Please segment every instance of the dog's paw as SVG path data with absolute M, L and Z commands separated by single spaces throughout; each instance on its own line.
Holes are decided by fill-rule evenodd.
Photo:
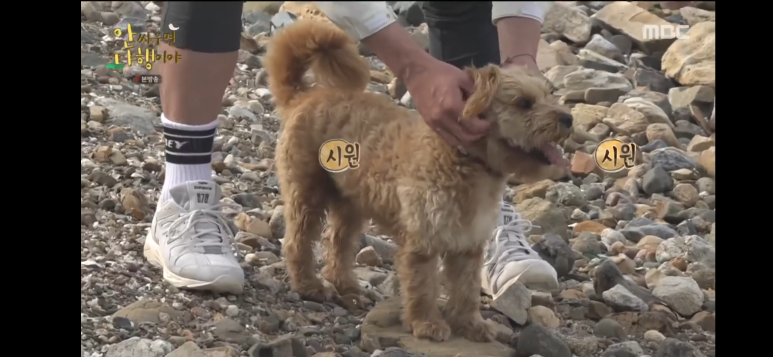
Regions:
M 415 337 L 429 339 L 436 342 L 442 342 L 448 340 L 451 334 L 451 329 L 445 321 L 437 319 L 439 320 L 423 321 L 414 321 L 411 325 L 412 332 Z
M 302 299 L 321 303 L 333 299 L 334 293 L 330 288 L 326 288 L 321 282 L 317 281 L 314 283 L 306 283 L 292 289 L 294 291 L 299 294 Z
M 489 342 L 494 340 L 496 335 L 496 331 L 492 322 L 486 321 L 479 317 L 478 317 L 471 321 L 455 323 L 453 326 L 453 330 L 455 334 L 473 342 Z

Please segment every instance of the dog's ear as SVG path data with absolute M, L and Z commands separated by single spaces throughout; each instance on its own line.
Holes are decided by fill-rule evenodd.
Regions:
M 499 68 L 493 65 L 489 65 L 482 68 L 468 68 L 464 70 L 474 79 L 475 88 L 473 92 L 467 100 L 463 113 L 464 118 L 476 117 L 486 109 L 491 103 L 496 93 L 500 80 L 500 73 Z

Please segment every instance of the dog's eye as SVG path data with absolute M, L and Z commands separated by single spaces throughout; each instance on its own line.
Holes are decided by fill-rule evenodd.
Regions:
M 529 99 L 523 98 L 518 98 L 516 102 L 516 105 L 520 108 L 525 109 L 529 109 L 531 108 L 533 103 Z

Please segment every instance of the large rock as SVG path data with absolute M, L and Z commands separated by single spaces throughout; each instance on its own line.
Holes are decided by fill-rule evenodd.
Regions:
M 671 88 L 668 93 L 668 99 L 673 109 L 687 107 L 694 103 L 713 103 L 715 94 L 713 88 L 706 86 L 688 86 Z
M 698 163 L 706 172 L 711 178 L 715 177 L 715 164 L 716 166 L 715 159 L 715 147 L 713 146 L 706 150 L 702 151 L 700 155 Z
M 544 31 L 557 33 L 573 42 L 583 44 L 589 41 L 591 34 L 591 20 L 582 10 L 574 6 L 560 2 L 556 2 L 552 8 L 547 13 L 543 22 L 543 26 Z
M 106 108 L 108 112 L 108 119 L 105 123 L 120 126 L 131 126 L 131 129 L 145 135 L 152 133 L 156 127 L 161 127 L 161 120 L 154 112 L 148 109 L 132 105 L 115 99 L 107 98 L 97 98 L 95 101 L 96 104 Z
M 578 61 L 577 57 L 572 52 L 571 48 L 565 43 L 559 40 L 549 44 L 544 40 L 540 40 L 539 43 L 536 61 L 541 72 L 545 72 L 557 66 L 576 65 Z
M 630 92 L 633 88 L 631 83 L 621 74 L 591 69 L 581 69 L 565 75 L 564 80 L 564 85 L 566 89 L 571 91 L 584 90 L 591 88 L 614 88 L 618 89 L 622 92 Z
M 662 279 L 658 285 L 653 291 L 654 295 L 669 304 L 671 308 L 681 315 L 687 317 L 691 316 L 700 310 L 703 303 L 703 293 L 696 281 L 689 277 L 683 277 L 667 276 Z
M 326 22 L 330 22 L 326 15 L 324 15 L 314 3 L 315 2 L 285 1 L 279 9 L 279 12 L 287 12 L 296 15 L 300 19 L 312 19 Z
M 623 103 L 614 103 L 607 112 L 607 118 L 603 119 L 603 122 L 613 128 L 613 130 L 626 134 L 630 134 L 644 132 L 650 124 L 646 118 L 645 115 Z
M 178 348 L 171 353 L 166 355 L 165 357 L 208 357 L 208 355 L 203 352 L 197 345 L 194 341 L 188 341 Z
M 471 357 L 478 356 L 501 357 L 511 357 L 515 352 L 509 347 L 495 341 L 487 343 L 473 343 L 461 337 L 453 336 L 448 340 L 441 343 L 431 341 L 424 339 L 418 339 L 404 329 L 400 320 L 401 312 L 401 302 L 399 297 L 393 297 L 378 303 L 367 315 L 362 324 L 361 337 L 363 350 L 372 352 L 378 349 L 383 350 L 388 347 L 399 347 L 414 352 L 424 353 L 431 357 Z M 439 302 L 440 307 L 445 303 Z
M 522 214 L 523 218 L 529 220 L 540 228 L 533 228 L 530 234 L 538 234 L 553 233 L 557 234 L 567 241 L 571 237 L 567 227 L 567 221 L 563 211 L 554 204 L 549 201 L 537 197 L 525 200 L 515 207 Z
M 648 122 L 652 124 L 658 123 L 667 125 L 673 129 L 674 125 L 664 110 L 657 104 L 650 100 L 640 97 L 632 97 L 624 100 L 623 103 L 635 110 L 643 114 Z
M 569 74 L 584 68 L 578 65 L 558 65 L 560 66 L 553 67 L 545 73 L 545 77 L 551 82 L 556 89 L 563 89 L 565 86 L 564 82 L 564 78 Z
M 593 105 L 579 103 L 570 110 L 573 117 L 573 125 L 575 128 L 579 128 L 585 131 L 588 131 L 605 118 L 609 109 L 608 107 Z
M 278 12 L 280 7 L 283 5 L 284 1 L 246 1 L 243 6 L 243 15 L 247 15 L 252 13 L 261 12 L 272 15 Z
M 684 86 L 705 85 L 715 88 L 716 75 L 715 71 L 716 63 L 715 22 L 703 22 L 692 27 L 685 33 L 686 38 L 675 41 L 668 49 L 663 56 L 661 66 L 667 76 Z
M 644 27 L 645 25 L 666 26 L 672 26 L 674 25 L 640 7 L 630 2 L 617 1 L 606 6 L 595 14 L 595 18 L 605 27 L 614 32 L 620 33 L 632 39 L 640 48 L 649 53 L 666 50 L 674 41 L 674 39 L 646 38 Z
M 691 26 L 693 26 L 699 23 L 708 21 L 715 22 L 715 11 L 709 11 L 692 7 L 685 7 L 680 9 L 680 13 L 685 21 Z
M 556 357 L 571 357 L 572 354 L 568 346 L 558 337 L 545 328 L 536 324 L 532 324 L 523 330 L 519 336 L 518 342 L 516 348 L 516 357 L 531 357 L 535 356 Z M 477 356 L 483 356 L 480 354 Z
M 653 357 L 704 357 L 705 355 L 696 347 L 689 343 L 680 341 L 678 339 L 670 338 L 666 338 L 660 345 Z
M 172 345 L 168 342 L 160 340 L 153 341 L 153 340 L 136 337 L 132 337 L 109 347 L 105 354 L 105 357 L 163 357 L 169 354 L 173 349 Z
M 118 317 L 126 318 L 137 324 L 144 322 L 149 322 L 157 324 L 161 322 L 160 315 L 162 313 L 169 315 L 174 318 L 182 314 L 180 312 L 169 306 L 154 300 L 147 300 L 143 299 L 135 302 L 115 312 L 113 316 Z

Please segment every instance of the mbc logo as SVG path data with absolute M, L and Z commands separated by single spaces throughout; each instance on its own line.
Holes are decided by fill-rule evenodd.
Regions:
M 689 29 L 689 25 L 676 25 L 666 24 L 664 25 L 643 25 L 642 29 L 643 33 L 643 39 L 646 40 L 673 39 L 687 39 L 690 37 L 685 34 Z

